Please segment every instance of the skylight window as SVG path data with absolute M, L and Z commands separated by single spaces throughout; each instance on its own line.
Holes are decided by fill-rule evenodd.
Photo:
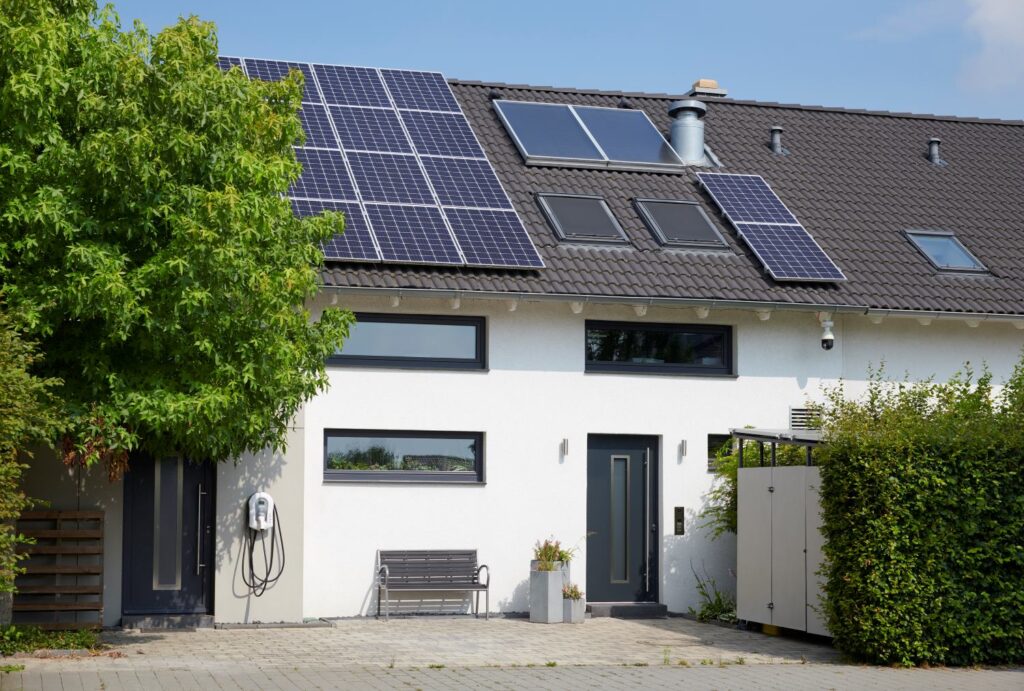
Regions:
M 948 271 L 984 272 L 988 269 L 975 257 L 969 252 L 953 233 L 938 231 L 928 231 L 915 230 L 907 231 L 907 235 L 917 248 L 938 269 Z
M 670 172 L 683 172 L 683 162 L 642 110 L 496 100 L 493 106 L 528 165 L 562 166 Z
M 547 194 L 538 196 L 538 201 L 548 220 L 560 238 L 564 240 L 594 242 L 610 242 L 621 243 L 626 241 L 626 237 L 603 198 L 594 196 Z
M 634 203 L 641 217 L 661 244 L 669 246 L 708 248 L 722 248 L 726 246 L 725 241 L 699 205 L 694 202 L 671 200 L 636 199 Z

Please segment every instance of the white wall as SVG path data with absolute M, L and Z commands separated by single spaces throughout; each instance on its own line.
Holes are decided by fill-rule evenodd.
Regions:
M 301 412 L 294 421 L 288 435 L 287 446 L 282 454 L 267 450 L 259 454 L 245 456 L 237 463 L 223 463 L 218 467 L 216 506 L 216 536 L 214 590 L 214 613 L 216 622 L 301 622 L 303 614 L 304 528 L 305 523 L 304 500 L 305 431 Z M 248 497 L 259 491 L 269 492 L 275 501 L 280 520 L 278 527 L 284 538 L 285 556 L 284 570 L 277 582 L 269 586 L 259 598 L 243 582 L 242 569 L 248 558 L 244 537 L 248 524 Z M 264 573 L 262 544 L 256 543 L 254 556 L 258 573 Z M 309 452 L 315 457 L 318 447 Z
M 551 536 L 581 547 L 572 574 L 585 590 L 586 450 L 588 433 L 646 434 L 661 438 L 661 600 L 674 612 L 698 604 L 690 565 L 714 577 L 722 589 L 734 589 L 735 541 L 729 536 L 710 542 L 695 519 L 713 479 L 706 471 L 706 436 L 740 426 L 785 427 L 789 408 L 820 397 L 820 387 L 844 379 L 849 392 L 860 392 L 867 367 L 884 361 L 891 376 L 948 378 L 968 360 L 977 367 L 986 362 L 999 381 L 1009 375 L 1024 343 L 1024 333 L 1005 323 L 984 323 L 973 329 L 958 321 L 937 321 L 926 327 L 911 319 L 887 319 L 880 326 L 859 315 L 836 316 L 836 346 L 830 353 L 820 350 L 820 328 L 812 313 L 777 312 L 765 323 L 750 312 L 718 310 L 701 323 L 689 309 L 652 308 L 642 320 L 628 307 L 589 305 L 577 316 L 564 303 L 522 303 L 511 313 L 502 301 L 464 300 L 456 313 L 446 301 L 405 298 L 397 310 L 382 299 L 345 297 L 341 303 L 353 309 L 378 312 L 477 315 L 488 317 L 489 372 L 456 372 L 330 368 L 331 389 L 310 402 L 296 421 L 285 454 L 264 453 L 218 468 L 215 612 L 217 621 L 297 621 L 304 617 L 343 616 L 372 613 L 375 551 L 380 548 L 476 548 L 492 572 L 492 610 L 525 611 L 529 557 L 534 541 Z M 324 428 L 484 431 L 487 485 L 449 486 L 325 483 L 322 477 Z M 738 377 L 716 378 L 583 373 L 584 322 L 587 318 L 735 325 Z M 279 504 L 287 545 L 287 565 L 281 581 L 261 598 L 250 597 L 240 580 L 245 498 L 261 488 L 272 493 Z M 120 618 L 122 484 L 108 482 L 100 468 L 87 473 L 80 506 L 105 508 L 105 622 L 114 625 Z M 55 508 L 74 508 L 78 502 L 74 478 L 51 454 L 34 460 L 24 483 L 29 496 L 51 499 Z M 686 506 L 688 521 L 684 537 L 670 535 L 675 506 Z M 558 445 L 568 437 L 571 453 L 561 458 Z M 687 439 L 688 455 L 679 457 L 679 442 Z
M 786 427 L 789 408 L 820 397 L 820 387 L 845 379 L 850 392 L 861 390 L 867 366 L 883 361 L 892 375 L 947 378 L 967 360 L 988 363 L 998 379 L 1008 375 L 1018 355 L 1024 335 L 1007 324 L 990 323 L 972 330 L 962 322 L 937 322 L 924 328 L 912 320 L 889 319 L 877 326 L 861 315 L 836 316 L 836 347 L 828 353 L 820 348 L 821 329 L 812 313 L 777 312 L 765 323 L 747 311 L 715 311 L 703 322 L 689 309 L 652 308 L 642 320 L 629 307 L 589 305 L 577 316 L 563 303 L 523 303 L 510 313 L 503 302 L 464 300 L 456 313 L 446 301 L 405 299 L 397 310 L 382 299 L 345 297 L 342 304 L 357 311 L 474 315 L 488 317 L 489 372 L 483 373 L 330 368 L 331 388 L 306 406 L 304 616 L 343 616 L 370 613 L 374 605 L 373 574 L 375 551 L 380 548 L 476 548 L 492 571 L 492 610 L 525 611 L 529 556 L 534 541 L 552 536 L 584 548 L 587 433 L 646 434 L 661 437 L 662 545 L 661 600 L 674 612 L 698 604 L 690 565 L 713 576 L 724 590 L 734 588 L 735 542 L 730 536 L 710 543 L 695 519 L 712 480 L 706 469 L 706 436 L 740 426 Z M 327 483 L 322 476 L 324 428 L 484 431 L 487 486 L 437 486 Z M 583 373 L 584 320 L 590 319 L 732 324 L 736 327 L 738 377 L 643 376 Z M 689 522 L 684 536 L 669 535 L 675 506 L 685 506 Z M 585 589 L 585 553 L 574 562 L 573 577 Z M 558 444 L 568 437 L 571 453 L 561 458 Z M 689 443 L 685 459 L 677 452 L 682 439 Z

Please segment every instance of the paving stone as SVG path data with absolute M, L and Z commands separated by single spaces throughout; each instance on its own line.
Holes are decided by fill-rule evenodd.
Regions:
M 681 619 L 653 620 L 590 619 L 584 626 L 537 625 L 518 619 L 497 619 L 485 623 L 470 618 L 429 618 L 393 619 L 387 623 L 364 619 L 341 620 L 331 629 L 200 630 L 188 633 L 156 632 L 122 632 L 103 634 L 110 648 L 107 655 L 24 660 L 25 671 L 0 676 L 0 689 L 300 689 L 404 689 L 635 688 L 754 688 L 795 690 L 828 688 L 909 689 L 983 688 L 987 691 L 1024 688 L 1024 669 L 962 670 L 899 670 L 842 664 L 839 655 L 827 645 L 712 626 Z

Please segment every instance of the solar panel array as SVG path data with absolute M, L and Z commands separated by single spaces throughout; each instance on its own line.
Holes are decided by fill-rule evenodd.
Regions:
M 224 70 L 240 65 L 250 78 L 272 81 L 281 80 L 294 68 L 306 75 L 300 119 L 307 138 L 295 151 L 304 171 L 288 193 L 297 216 L 315 215 L 329 209 L 346 213 L 346 232 L 323 244 L 327 259 L 516 268 L 543 268 L 543 263 L 442 74 L 437 73 L 221 57 L 217 61 Z
M 708 192 L 773 278 L 778 281 L 836 282 L 847 280 L 842 272 L 783 203 L 760 175 L 710 173 L 698 172 L 697 177 Z

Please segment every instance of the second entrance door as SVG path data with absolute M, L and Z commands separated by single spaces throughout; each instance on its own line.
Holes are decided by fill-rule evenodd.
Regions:
M 658 452 L 658 437 L 611 435 L 590 435 L 588 439 L 587 514 L 587 599 L 592 602 L 657 602 L 658 508 L 657 504 Z

